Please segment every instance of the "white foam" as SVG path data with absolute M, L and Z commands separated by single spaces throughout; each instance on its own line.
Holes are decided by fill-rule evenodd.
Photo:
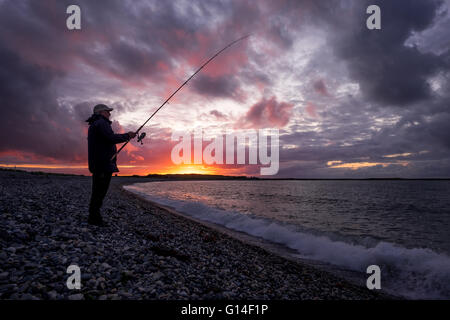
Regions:
M 392 243 L 380 242 L 371 247 L 340 241 L 334 241 L 325 236 L 320 236 L 298 231 L 289 227 L 267 219 L 253 217 L 237 212 L 232 212 L 209 207 L 199 202 L 176 200 L 153 196 L 145 193 L 145 189 L 136 185 L 123 187 L 161 205 L 172 207 L 177 211 L 201 220 L 218 224 L 234 230 L 239 231 L 277 243 L 281 244 L 298 251 L 300 256 L 308 259 L 321 261 L 365 273 L 368 266 L 374 264 L 380 266 L 382 273 L 382 287 L 395 294 L 414 299 L 450 299 L 450 258 L 446 255 L 437 253 L 429 249 L 419 248 L 408 249 Z

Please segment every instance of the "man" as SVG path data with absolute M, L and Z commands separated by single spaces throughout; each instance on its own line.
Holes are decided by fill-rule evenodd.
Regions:
M 117 151 L 116 144 L 130 140 L 137 135 L 133 132 L 129 132 L 125 134 L 114 134 L 111 127 L 110 114 L 113 109 L 103 104 L 97 104 L 93 110 L 93 115 L 85 122 L 89 122 L 88 139 L 88 157 L 89 169 L 92 174 L 92 191 L 89 209 L 89 214 L 88 223 L 93 225 L 104 226 L 103 220 L 100 211 L 104 198 L 108 190 L 111 178 L 113 172 L 119 172 L 116 162 L 116 156 L 113 160 L 112 158 Z

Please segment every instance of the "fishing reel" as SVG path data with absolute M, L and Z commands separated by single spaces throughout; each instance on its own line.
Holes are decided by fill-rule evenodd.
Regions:
M 142 141 L 146 135 L 146 133 L 144 132 L 140 133 L 142 134 L 138 134 L 137 138 L 137 142 L 141 142 L 141 145 L 143 145 L 143 141 Z

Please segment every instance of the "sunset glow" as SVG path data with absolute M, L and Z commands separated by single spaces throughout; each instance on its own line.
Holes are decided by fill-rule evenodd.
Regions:
M 362 168 L 378 166 L 386 167 L 391 165 L 395 165 L 408 166 L 409 163 L 405 161 L 401 161 L 401 162 L 390 163 L 372 162 L 362 162 L 350 163 L 334 164 L 329 166 L 332 168 L 347 168 L 352 170 L 356 170 Z
M 224 172 L 222 172 L 218 169 L 202 167 L 203 166 L 187 165 L 182 165 L 175 167 L 166 172 L 161 172 L 161 174 L 221 174 Z

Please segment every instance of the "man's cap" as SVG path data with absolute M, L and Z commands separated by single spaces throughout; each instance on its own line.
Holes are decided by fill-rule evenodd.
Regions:
M 111 108 L 103 104 L 98 104 L 94 107 L 93 112 L 95 114 L 97 114 L 101 112 L 102 111 L 111 111 L 114 109 L 112 108 Z

